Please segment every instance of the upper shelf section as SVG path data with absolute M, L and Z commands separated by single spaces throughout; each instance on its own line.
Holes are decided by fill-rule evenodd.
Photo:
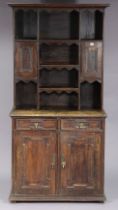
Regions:
M 103 36 L 103 16 L 104 12 L 103 8 L 96 7 L 94 8 L 89 8 L 84 7 L 84 10 L 81 6 L 79 10 L 78 7 L 77 7 L 69 9 L 64 9 L 65 7 L 64 6 L 61 10 L 58 8 L 54 10 L 51 8 L 35 9 L 36 8 L 29 9 L 31 8 L 21 8 L 23 7 L 15 9 L 15 39 L 20 40 L 31 40 L 44 41 L 48 42 L 51 40 L 53 43 L 53 40 L 61 41 L 70 41 L 72 40 L 76 42 L 79 40 L 102 40 Z

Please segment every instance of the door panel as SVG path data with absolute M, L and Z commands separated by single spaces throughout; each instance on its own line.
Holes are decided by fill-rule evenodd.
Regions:
M 19 41 L 21 42 L 16 42 L 15 57 L 15 73 L 17 77 L 17 79 L 22 79 L 26 80 L 31 79 L 36 79 L 37 75 L 37 44 L 36 42 L 28 41 Z
M 103 184 L 103 180 L 101 176 L 102 166 L 102 157 L 101 150 L 103 145 L 101 139 L 102 141 L 102 137 L 101 134 L 95 133 L 91 134 L 93 133 L 68 132 L 64 131 L 65 132 L 61 132 L 61 147 L 60 151 L 61 157 L 61 188 L 60 190 L 61 194 L 72 195 L 77 195 L 80 193 L 82 196 L 82 193 L 87 194 L 97 192 L 99 193 L 101 189 Z
M 38 193 L 43 195 L 50 194 L 54 194 L 55 192 L 55 183 L 56 161 L 56 145 L 57 147 L 56 140 L 56 132 L 51 131 L 16 131 L 14 140 L 15 142 L 15 147 L 14 149 L 16 162 L 15 160 L 15 188 L 17 188 L 17 192 L 26 193 Z
M 92 82 L 96 79 L 97 80 L 101 80 L 102 76 L 102 42 L 98 41 L 83 41 L 81 44 L 81 62 L 80 75 L 81 81 L 85 81 Z

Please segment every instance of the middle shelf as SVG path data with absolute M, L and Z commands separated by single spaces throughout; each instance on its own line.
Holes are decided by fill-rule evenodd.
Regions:
M 40 64 L 79 64 L 79 48 L 78 44 L 72 44 L 68 45 L 67 43 L 60 43 L 62 44 L 54 43 L 51 44 L 47 43 L 41 43 L 40 45 L 39 56 L 40 60 Z
M 41 88 L 46 87 L 44 88 L 53 87 L 58 88 L 58 87 L 66 88 L 70 87 L 68 88 L 74 88 L 78 87 L 79 75 L 79 70 L 75 68 L 69 68 L 71 69 L 63 68 L 51 68 L 50 70 L 47 68 L 40 68 L 39 73 L 39 85 Z

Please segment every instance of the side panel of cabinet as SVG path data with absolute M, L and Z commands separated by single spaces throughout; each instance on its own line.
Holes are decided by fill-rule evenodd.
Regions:
M 81 195 L 85 195 L 102 194 L 103 184 L 103 143 L 102 134 L 100 133 L 89 133 L 85 132 L 85 133 L 75 131 L 71 132 L 64 131 L 62 132 L 61 133 L 61 146 L 60 150 L 61 158 L 61 188 L 60 190 L 61 194 L 68 195 L 76 195 L 74 196 Z
M 13 148 L 13 152 L 14 170 L 13 175 L 14 173 L 14 185 L 13 187 L 15 192 L 19 193 L 30 194 L 35 194 L 47 195 L 54 194 L 56 189 L 55 188 L 55 187 L 56 165 L 55 167 L 56 159 L 56 153 L 57 149 L 56 138 L 56 132 L 50 131 L 14 131 Z
M 101 80 L 102 78 L 102 42 L 100 41 L 82 41 L 81 44 L 81 65 L 80 78 L 82 82 L 84 80 L 92 82 L 93 81 L 96 79 L 97 80 Z
M 36 42 L 28 41 L 19 41 L 21 42 L 16 42 L 15 57 L 15 74 L 17 78 L 21 78 L 25 80 L 31 79 L 35 79 L 37 76 L 37 44 Z

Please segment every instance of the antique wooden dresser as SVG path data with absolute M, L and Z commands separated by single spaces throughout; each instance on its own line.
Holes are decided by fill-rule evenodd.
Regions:
M 106 115 L 103 109 L 103 33 L 104 11 L 108 5 L 98 4 L 94 5 L 80 4 L 9 4 L 13 7 L 14 33 L 14 107 L 10 114 L 12 119 L 12 191 L 10 197 L 10 201 L 87 201 L 96 201 L 103 202 L 105 198 L 104 193 L 104 145 L 105 119 Z

